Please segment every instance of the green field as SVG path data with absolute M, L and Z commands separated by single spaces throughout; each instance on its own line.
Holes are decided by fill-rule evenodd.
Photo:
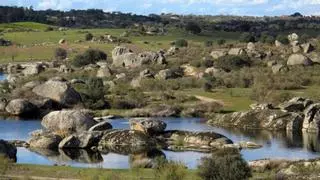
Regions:
M 97 48 L 103 50 L 109 54 L 117 44 L 92 42 L 87 42 L 83 40 L 87 31 L 97 37 L 102 35 L 109 34 L 118 37 L 127 30 L 123 29 L 70 29 L 66 31 L 44 31 L 49 26 L 47 25 L 36 23 L 24 22 L 22 23 L 0 24 L 0 30 L 11 30 L 12 32 L 3 32 L 1 37 L 11 41 L 16 45 L 8 47 L 0 47 L 0 63 L 27 61 L 52 60 L 54 49 L 60 46 L 69 50 L 69 57 L 71 58 L 76 54 L 90 48 Z M 231 41 L 238 38 L 239 33 L 231 32 L 219 32 L 208 35 L 193 35 L 177 30 L 169 30 L 168 34 L 161 36 L 130 36 L 126 39 L 131 40 L 132 44 L 125 44 L 134 50 L 151 50 L 156 51 L 170 47 L 170 42 L 182 38 L 187 40 L 191 43 L 199 43 L 203 44 L 204 41 L 210 40 L 214 41 L 222 38 Z M 67 43 L 63 45 L 59 45 L 58 43 L 60 39 L 65 39 Z M 32 29 L 35 31 L 29 31 L 15 32 L 22 29 Z M 74 42 L 80 40 L 84 41 L 84 42 L 79 43 Z

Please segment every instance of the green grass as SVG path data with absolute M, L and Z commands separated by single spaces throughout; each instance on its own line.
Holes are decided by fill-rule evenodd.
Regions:
M 153 179 L 157 179 L 155 176 L 155 170 L 151 169 L 128 169 L 130 170 L 122 169 L 117 169 L 115 170 L 99 168 L 81 168 L 61 166 L 51 166 L 35 165 L 19 164 L 11 165 L 6 174 L 7 175 L 21 176 L 26 178 L 34 176 L 41 177 L 65 178 L 88 179 L 124 179 L 131 180 L 148 179 L 152 180 Z M 187 180 L 193 180 L 198 178 L 196 174 L 196 170 L 187 170 Z
M 34 22 L 17 22 L 15 23 L 0 23 L 0 31 L 3 30 L 12 31 L 16 31 L 33 30 L 38 30 L 43 31 L 47 29 L 50 25 L 43 24 Z
M 212 91 L 214 92 L 206 92 L 201 89 L 195 89 L 183 91 L 183 93 L 191 95 L 195 95 L 202 96 L 222 101 L 224 102 L 224 110 L 227 111 L 241 111 L 249 109 L 249 105 L 254 103 L 254 101 L 250 99 L 250 97 L 251 89 L 245 88 L 231 88 L 229 89 L 216 89 Z

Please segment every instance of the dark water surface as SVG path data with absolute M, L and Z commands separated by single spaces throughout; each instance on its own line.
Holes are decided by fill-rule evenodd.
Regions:
M 303 134 L 281 133 L 272 133 L 268 131 L 250 131 L 230 130 L 221 128 L 211 127 L 205 124 L 205 120 L 198 119 L 170 118 L 163 119 L 167 124 L 167 129 L 174 129 L 196 131 L 213 131 L 224 135 L 235 142 L 244 141 L 252 141 L 263 145 L 263 148 L 254 150 L 242 150 L 243 157 L 247 160 L 253 160 L 267 158 L 280 159 L 278 158 L 293 159 L 306 159 L 315 158 L 320 156 L 320 139 L 318 135 Z M 200 159 L 208 154 L 196 152 L 176 152 L 156 150 L 140 154 L 130 155 L 111 153 L 103 154 L 91 152 L 83 150 L 72 151 L 60 150 L 58 152 L 39 150 L 33 152 L 23 148 L 18 148 L 17 159 L 18 163 L 36 164 L 53 165 L 53 164 L 68 165 L 80 167 L 98 167 L 124 169 L 134 167 L 147 157 L 154 157 L 158 155 L 164 155 L 168 159 L 182 162 L 190 168 L 196 168 Z M 40 120 L 29 120 L 25 121 L 15 120 L 0 120 L 0 139 L 11 140 L 27 140 L 29 136 L 28 133 L 34 130 L 42 128 Z M 123 119 L 109 120 L 115 129 L 125 129 L 129 128 L 129 124 L 127 120 Z

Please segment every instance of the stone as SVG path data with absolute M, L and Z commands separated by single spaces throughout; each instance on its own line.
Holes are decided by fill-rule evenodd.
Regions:
M 33 134 L 35 135 L 31 137 L 28 142 L 31 148 L 35 148 L 50 149 L 57 149 L 59 144 L 62 139 L 60 136 L 49 132 L 41 131 L 43 132 L 39 132 L 39 134 Z
M 7 105 L 8 102 L 6 98 L 0 98 L 0 111 L 5 111 L 5 109 Z
M 152 73 L 150 69 L 146 69 L 142 71 L 141 71 L 139 75 L 140 78 L 154 78 L 154 74 Z
M 179 52 L 179 48 L 174 46 L 173 46 L 169 48 L 165 54 L 165 56 L 172 56 L 178 53 Z
M 295 53 L 299 53 L 301 50 L 302 52 L 302 50 L 301 46 L 297 45 L 293 46 L 292 47 L 292 52 Z
M 277 65 L 273 65 L 271 68 L 273 73 L 276 74 L 281 72 L 285 72 L 289 71 L 289 68 L 287 66 L 280 64 L 275 64 Z
M 147 118 L 148 119 L 142 119 L 136 118 L 134 119 L 130 119 L 130 130 L 140 131 L 144 133 L 149 135 L 153 135 L 161 133 L 165 130 L 167 126 L 165 122 L 159 120 Z
M 65 106 L 71 106 L 77 104 L 81 102 L 81 98 L 80 94 L 71 87 L 69 83 L 64 81 L 58 80 L 49 80 L 43 84 L 37 86 L 31 91 L 33 92 L 39 96 L 49 98 Z
M 23 86 L 23 88 L 32 89 L 37 86 L 41 84 L 41 82 L 39 81 L 32 81 L 25 83 Z
M 66 41 L 65 39 L 60 39 L 59 42 L 59 44 L 63 44 L 67 42 Z
M 295 33 L 290 34 L 288 35 L 288 39 L 290 42 L 297 41 L 299 40 L 299 36 Z
M 305 108 L 306 108 L 314 102 L 312 100 L 299 97 L 295 97 L 290 100 L 279 105 L 279 108 L 284 111 L 289 112 L 303 112 Z
M 71 135 L 63 139 L 59 144 L 59 148 L 64 149 L 68 148 L 75 149 L 87 149 L 92 147 L 98 145 L 98 143 L 103 134 L 102 132 L 81 132 L 83 133 L 75 134 Z
M 40 73 L 45 70 L 43 66 L 42 65 L 42 64 L 35 63 L 33 64 L 27 65 L 22 72 L 24 76 L 36 75 Z
M 241 149 L 258 149 L 264 147 L 262 145 L 252 142 L 239 142 L 239 145 Z
M 316 52 L 311 52 L 313 53 L 308 54 L 308 58 L 314 63 L 320 64 L 320 54 Z
M 168 145 L 177 144 L 177 142 L 180 142 L 180 145 L 185 146 L 194 146 L 199 148 L 203 147 L 208 148 L 222 148 L 225 146 L 223 145 L 232 144 L 234 143 L 229 139 L 222 135 L 214 132 L 193 132 L 187 131 L 173 130 L 169 130 L 171 131 L 166 131 L 162 133 L 160 137 L 163 137 Z
M 315 133 L 319 132 L 320 126 L 319 128 L 320 120 L 320 103 L 314 103 L 316 104 L 312 104 L 307 108 L 304 111 L 303 129 L 308 132 Z
M 228 55 L 231 55 L 238 56 L 246 54 L 246 51 L 244 49 L 240 48 L 232 48 L 228 51 Z
M 73 132 L 80 132 L 89 130 L 92 126 L 96 125 L 97 123 L 93 118 L 89 112 L 85 110 L 63 110 L 61 111 L 55 111 L 51 112 L 44 117 L 43 118 L 41 123 L 43 127 L 50 131 L 68 132 L 72 133 Z
M 74 70 L 70 67 L 68 67 L 68 66 L 64 64 L 59 67 L 59 72 L 64 73 L 72 73 Z
M 100 122 L 93 126 L 89 129 L 89 133 L 91 131 L 103 131 L 107 130 L 112 129 L 112 125 L 107 121 L 103 121 L 101 122 Z
M 156 141 L 140 131 L 124 130 L 109 130 L 107 133 L 106 131 L 104 135 L 101 139 L 99 143 L 99 146 L 105 147 L 109 147 L 111 148 L 117 146 L 123 146 L 129 148 L 127 149 L 132 149 L 144 147 L 155 147 L 156 143 Z
M 161 65 L 166 64 L 166 59 L 162 53 L 158 53 L 149 51 L 145 52 L 143 52 L 138 54 L 138 58 L 141 60 L 139 60 L 143 66 L 144 63 L 145 64 L 159 64 Z
M 310 43 L 305 43 L 300 46 L 303 48 L 303 52 L 307 54 L 308 53 L 312 52 L 314 49 L 313 45 Z
M 113 73 L 109 67 L 105 66 L 106 67 L 101 67 L 97 72 L 97 77 L 102 78 L 108 77 L 112 76 Z
M 182 71 L 180 72 L 179 70 L 171 69 L 164 69 L 166 70 L 161 70 L 157 73 L 159 74 L 156 74 L 155 78 L 164 80 L 171 79 L 175 79 L 181 77 L 183 77 L 183 73 Z
M 253 42 L 249 42 L 247 45 L 247 50 L 251 51 L 255 51 L 256 49 L 255 48 L 255 44 Z
M 278 47 L 283 47 L 283 45 L 280 41 L 276 40 L 275 41 L 275 46 Z
M 267 64 L 268 67 L 271 67 L 277 64 L 278 63 L 274 60 L 270 60 L 272 61 L 268 61 Z
M 5 158 L 9 158 L 7 159 L 14 161 L 15 163 L 17 159 L 16 155 L 17 153 L 17 148 L 15 146 L 8 142 L 3 140 L 0 140 L 0 156 L 4 156 Z
M 210 54 L 211 55 L 213 59 L 219 59 L 219 58 L 227 55 L 228 54 L 228 50 L 224 49 L 220 49 L 220 51 L 218 48 L 217 50 L 213 50 Z
M 205 71 L 205 73 L 210 75 L 211 76 L 215 77 L 219 76 L 224 73 L 225 73 L 225 71 L 221 69 L 218 69 L 214 67 L 209 67 L 211 68 L 207 68 Z
M 85 84 L 85 81 L 80 79 L 73 79 L 69 82 L 72 84 Z
M 24 116 L 29 116 L 36 115 L 32 113 L 36 113 L 38 109 L 36 106 L 27 100 L 23 99 L 13 99 L 15 100 L 11 100 L 6 107 L 6 111 L 11 114 L 13 115 Z
M 183 70 L 184 76 L 189 76 L 199 78 L 201 73 L 200 72 L 198 69 L 198 68 L 195 67 L 190 65 L 191 64 L 184 64 L 186 65 L 182 65 L 181 67 Z
M 293 54 L 289 56 L 287 63 L 288 66 L 299 65 L 303 65 L 308 66 L 313 64 L 313 62 L 307 57 L 301 54 Z

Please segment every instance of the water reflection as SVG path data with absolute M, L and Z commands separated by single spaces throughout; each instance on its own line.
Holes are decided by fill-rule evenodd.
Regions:
M 156 157 L 165 157 L 170 160 L 180 161 L 184 163 L 190 168 L 196 168 L 200 159 L 208 154 L 197 152 L 175 152 L 164 150 L 147 149 L 133 150 L 126 148 L 114 147 L 110 149 L 104 149 L 101 153 L 82 150 L 78 151 L 62 150 L 53 151 L 47 150 L 34 150 L 30 151 L 23 148 L 18 148 L 18 163 L 41 164 L 45 164 L 50 165 L 55 164 L 68 165 L 80 167 L 98 167 L 122 169 L 126 168 L 141 167 L 152 167 L 156 165 Z M 235 142 L 246 141 L 252 141 L 264 146 L 260 149 L 250 150 L 244 149 L 241 152 L 245 160 L 252 160 L 268 158 L 303 159 L 317 158 L 320 154 L 320 138 L 319 134 L 310 134 L 303 132 L 273 132 L 261 130 L 251 130 L 231 129 L 207 126 L 204 120 L 198 119 L 186 119 L 181 118 L 177 119 L 163 119 L 168 124 L 167 129 L 170 130 L 174 129 L 196 131 L 213 131 L 224 135 Z M 28 133 L 34 130 L 41 128 L 41 121 L 30 120 L 28 121 L 4 120 L 0 120 L 0 139 L 12 140 L 14 139 L 23 140 L 27 140 L 29 136 Z M 110 120 L 114 128 L 119 129 L 128 129 L 129 125 L 128 121 L 124 119 Z

